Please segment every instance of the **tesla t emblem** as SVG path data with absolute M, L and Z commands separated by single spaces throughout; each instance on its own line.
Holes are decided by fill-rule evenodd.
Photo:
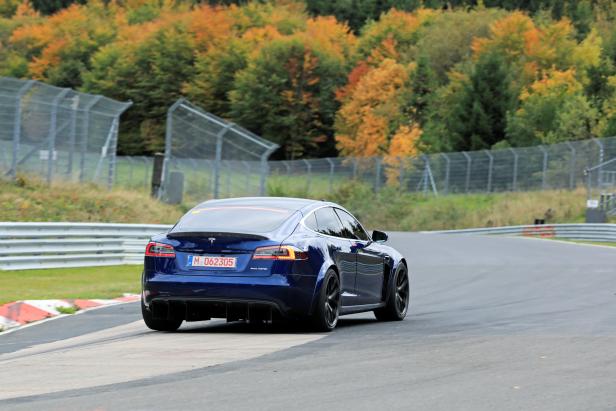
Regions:
M 210 243 L 210 245 L 213 245 L 216 239 L 217 238 L 211 237 L 209 238 L 208 239 Z

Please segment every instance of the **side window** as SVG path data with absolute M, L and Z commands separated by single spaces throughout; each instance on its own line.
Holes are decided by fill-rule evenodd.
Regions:
M 358 221 L 352 216 L 348 213 L 340 209 L 335 210 L 343 224 L 345 237 L 350 238 L 364 240 L 368 240 L 369 237 Z M 346 237 L 347 235 L 351 235 L 350 237 Z
M 314 231 L 318 231 L 318 226 L 315 213 L 311 213 L 305 220 L 305 225 L 309 228 Z
M 347 213 L 339 209 L 334 209 L 340 220 L 342 224 L 342 237 L 350 239 L 358 239 L 354 232 L 354 224 L 355 220 Z
M 325 207 L 315 211 L 316 218 L 318 225 L 318 232 L 328 235 L 338 237 L 343 237 L 342 232 L 342 227 L 339 219 L 331 207 Z

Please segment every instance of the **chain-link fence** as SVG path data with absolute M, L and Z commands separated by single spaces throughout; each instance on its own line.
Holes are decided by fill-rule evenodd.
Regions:
M 186 181 L 185 188 L 189 201 L 213 198 L 261 194 L 283 196 L 304 196 L 325 199 L 329 194 L 351 182 L 362 184 L 377 192 L 386 188 L 394 188 L 402 191 L 441 195 L 453 194 L 564 189 L 570 190 L 587 185 L 586 169 L 616 158 L 616 138 L 574 141 L 542 146 L 426 155 L 413 158 L 382 157 L 376 158 L 350 158 L 346 157 L 287 161 L 270 161 L 265 164 L 261 161 L 233 159 L 234 153 L 221 157 L 219 168 L 216 167 L 216 158 L 206 151 L 203 158 L 170 156 L 170 170 L 182 172 Z M 118 184 L 131 187 L 146 186 L 152 168 L 151 161 L 141 157 L 121 158 L 118 164 Z M 591 170 L 592 182 L 598 182 L 600 170 L 605 172 L 601 178 L 616 178 L 616 161 Z M 212 138 L 210 133 L 202 132 L 205 137 L 196 134 L 193 139 Z M 215 152 L 215 145 L 210 141 L 203 148 Z M 182 127 L 187 128 L 190 120 L 184 116 Z
M 0 77 L 0 175 L 14 177 L 19 173 L 37 174 L 45 178 L 49 184 L 55 179 L 113 184 L 115 169 L 115 158 L 120 115 L 130 106 L 131 102 L 120 102 L 101 96 L 77 92 L 71 89 L 54 87 L 32 80 L 20 80 L 12 78 Z
M 165 141 L 165 163 L 162 190 L 166 197 L 171 197 L 170 191 L 177 190 L 179 185 L 183 187 L 187 197 L 197 199 L 227 197 L 243 195 L 266 195 L 266 178 L 268 174 L 268 158 L 279 146 L 236 125 L 206 112 L 184 99 L 180 99 L 168 110 Z

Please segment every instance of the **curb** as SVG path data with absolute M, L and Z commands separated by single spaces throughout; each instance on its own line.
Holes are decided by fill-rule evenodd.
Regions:
M 24 300 L 5 304 L 0 307 L 0 333 L 18 328 L 27 324 L 58 316 L 63 314 L 57 309 L 68 308 L 77 308 L 79 312 L 101 307 L 129 302 L 139 301 L 141 295 L 137 294 L 127 294 L 121 297 L 113 299 L 75 299 L 31 300 Z

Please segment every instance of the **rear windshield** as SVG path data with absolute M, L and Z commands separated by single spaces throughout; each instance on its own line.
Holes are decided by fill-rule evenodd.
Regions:
M 205 206 L 203 207 L 197 207 L 186 214 L 176 225 L 171 232 L 221 232 L 244 233 L 264 233 L 273 231 L 282 225 L 295 211 L 290 209 L 255 206 Z

